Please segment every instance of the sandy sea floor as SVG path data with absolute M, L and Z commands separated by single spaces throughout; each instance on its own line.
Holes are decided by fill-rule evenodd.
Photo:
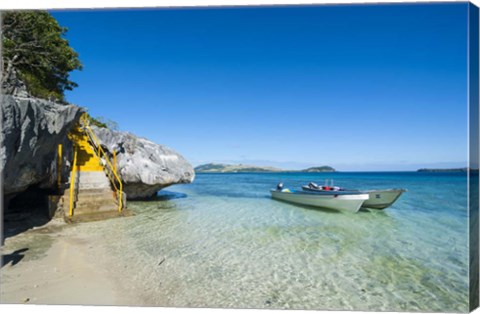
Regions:
M 1 251 L 5 261 L 1 268 L 0 303 L 13 304 L 121 305 L 188 308 L 270 309 L 441 312 L 466 312 L 468 307 L 468 252 L 464 196 L 455 203 L 450 197 L 440 198 L 437 190 L 464 193 L 464 177 L 389 174 L 359 175 L 342 174 L 350 182 L 359 181 L 385 182 L 377 188 L 399 185 L 409 190 L 394 206 L 383 211 L 364 211 L 354 214 L 317 210 L 274 201 L 268 196 L 268 189 L 281 179 L 273 175 L 199 176 L 195 184 L 175 187 L 161 193 L 156 199 L 145 202 L 129 202 L 129 209 L 136 215 L 101 221 L 68 225 L 61 220 L 52 221 L 29 230 L 16 232 L 6 229 L 7 237 Z M 289 186 L 298 186 L 301 182 L 322 181 L 315 177 L 291 175 Z

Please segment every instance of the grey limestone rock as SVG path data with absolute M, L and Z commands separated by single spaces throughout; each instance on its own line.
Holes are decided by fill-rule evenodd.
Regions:
M 117 165 L 119 174 L 124 185 L 124 189 L 128 199 L 139 199 L 152 197 L 160 190 L 171 185 L 176 184 L 189 183 L 193 182 L 195 175 L 194 169 L 185 158 L 173 150 L 165 146 L 156 144 L 144 138 L 138 137 L 130 133 L 114 131 L 109 129 L 95 127 L 91 126 L 94 132 L 100 141 L 102 146 L 112 153 L 117 151 Z
M 23 97 L 8 95 L 0 95 L 1 108 L 0 117 L 1 124 L 0 145 L 0 169 L 3 173 L 3 182 L 4 196 L 8 197 L 24 191 L 31 186 L 36 186 L 46 189 L 56 187 L 57 150 L 58 144 L 63 144 L 63 165 L 67 165 L 72 148 L 67 138 L 67 134 L 78 121 L 84 109 L 73 105 L 61 104 L 41 99 L 30 97 Z
M 63 153 L 61 173 L 61 182 L 67 182 L 73 154 L 73 147 L 67 136 L 68 132 L 77 124 L 84 109 L 75 105 L 63 104 L 32 97 L 23 97 L 18 95 L 0 95 L 0 122 L 2 120 L 0 138 L 0 169 L 3 173 L 3 195 L 8 199 L 24 191 L 33 186 L 43 189 L 55 189 L 59 169 L 57 169 L 57 152 L 58 144 L 63 144 Z M 157 191 L 173 184 L 186 183 L 191 183 L 195 175 L 193 168 L 180 154 L 166 147 L 127 133 L 92 127 L 102 143 L 112 153 L 114 149 L 118 154 L 117 163 L 125 191 L 129 199 L 147 198 L 155 195 Z
M 17 69 L 13 68 L 9 71 L 3 71 L 5 76 L 2 80 L 2 84 L 1 88 L 3 89 L 3 94 L 10 95 L 20 97 L 30 97 L 29 92 L 28 94 L 27 88 L 24 82 L 18 79 L 18 75 L 16 70 Z

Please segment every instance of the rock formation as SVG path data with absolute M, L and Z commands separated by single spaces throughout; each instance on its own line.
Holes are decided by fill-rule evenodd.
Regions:
M 0 111 L 1 128 L 0 139 L 0 169 L 3 173 L 3 193 L 7 208 L 9 199 L 33 187 L 43 190 L 54 190 L 57 186 L 57 154 L 58 144 L 62 144 L 63 150 L 61 182 L 68 182 L 73 152 L 73 145 L 68 139 L 67 134 L 78 122 L 84 110 L 74 105 L 58 103 L 29 96 L 21 92 L 14 95 L 2 95 Z M 124 189 L 129 199 L 146 198 L 155 195 L 157 191 L 172 184 L 185 183 L 191 183 L 194 178 L 194 171 L 192 167 L 181 155 L 166 147 L 128 133 L 117 132 L 106 129 L 92 127 L 100 140 L 110 152 L 114 150 L 118 153 L 117 157 L 119 173 L 124 184 Z
M 31 96 L 28 94 L 27 88 L 24 82 L 18 78 L 17 72 L 15 68 L 11 68 L 9 72 L 9 70 L 4 71 L 3 75 L 1 82 L 2 86 L 1 87 L 3 94 L 8 95 L 19 97 L 23 97 L 27 98 Z
M 66 135 L 79 119 L 84 109 L 73 105 L 66 105 L 31 97 L 17 97 L 10 95 L 1 95 L 1 111 L 0 164 L 0 169 L 3 173 L 3 187 L 4 197 L 8 198 L 25 190 L 29 187 L 34 186 L 44 189 L 54 188 L 56 183 L 57 151 L 58 144 L 63 144 L 63 165 L 67 164 L 73 147 L 68 141 Z M 63 179 L 69 172 L 64 171 Z
M 191 183 L 194 179 L 195 173 L 192 167 L 185 158 L 171 149 L 161 145 L 156 144 L 146 139 L 137 137 L 130 133 L 114 131 L 105 128 L 91 127 L 104 147 L 111 153 L 116 152 L 118 170 L 128 199 L 140 199 L 154 196 L 158 191 L 173 184 L 186 183 Z

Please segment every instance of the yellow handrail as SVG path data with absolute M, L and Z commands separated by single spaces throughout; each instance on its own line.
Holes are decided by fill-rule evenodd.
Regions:
M 116 166 L 112 166 L 109 156 L 105 152 L 101 146 L 99 141 L 93 131 L 90 127 L 88 118 L 88 114 L 85 113 L 82 117 L 81 120 L 88 136 L 89 136 L 93 143 L 94 152 L 99 156 L 97 157 L 103 158 L 107 162 L 103 165 L 104 169 L 107 164 L 110 171 L 105 171 L 116 192 L 118 196 L 118 202 L 119 206 L 118 211 L 121 212 L 123 208 L 123 185 L 118 175 L 116 170 Z M 115 181 L 118 182 L 118 189 L 116 183 L 115 185 Z M 113 174 L 113 179 L 111 175 L 111 174 Z
M 77 148 L 75 145 L 74 150 L 74 158 L 72 166 L 71 175 L 70 189 L 69 210 L 69 215 L 70 217 L 73 216 L 73 195 L 75 187 L 75 178 L 76 170 L 77 164 L 76 166 L 77 156 Z
M 61 189 L 60 188 L 61 186 L 62 164 L 62 144 L 58 144 L 57 157 L 57 188 Z

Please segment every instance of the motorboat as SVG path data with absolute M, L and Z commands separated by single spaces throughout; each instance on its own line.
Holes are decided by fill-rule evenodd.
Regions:
M 321 195 L 327 195 L 333 192 L 340 193 L 351 193 L 368 194 L 369 196 L 368 200 L 365 200 L 362 206 L 363 208 L 384 209 L 392 205 L 406 190 L 398 188 L 389 189 L 371 190 L 351 190 L 338 187 L 334 186 L 332 181 L 331 185 L 326 184 L 322 186 L 312 182 L 307 185 L 302 187 L 302 191 L 317 193 Z
M 308 191 L 298 191 L 296 190 L 283 188 L 280 184 L 277 188 L 270 191 L 272 198 L 296 204 L 304 205 L 349 212 L 356 212 L 360 209 L 362 205 L 370 196 L 366 193 L 359 193 L 355 192 L 351 193 L 341 193 L 333 191 L 330 193 L 320 193 Z

